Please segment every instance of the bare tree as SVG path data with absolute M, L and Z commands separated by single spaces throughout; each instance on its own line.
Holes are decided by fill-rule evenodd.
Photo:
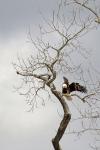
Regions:
M 73 59 L 74 55 L 77 59 L 77 55 L 80 55 L 81 59 L 87 60 L 90 51 L 86 50 L 81 44 L 82 36 L 84 36 L 99 26 L 100 20 L 99 15 L 100 15 L 98 7 L 95 7 L 98 5 L 98 1 L 82 0 L 83 1 L 73 0 L 62 0 L 59 4 L 57 10 L 53 11 L 51 20 L 47 19 L 43 17 L 43 19 L 46 24 L 45 28 L 39 25 L 40 31 L 40 35 L 35 42 L 30 32 L 29 33 L 30 40 L 34 46 L 33 53 L 26 60 L 22 58 L 18 58 L 18 63 L 14 64 L 17 74 L 22 77 L 22 83 L 20 87 L 21 94 L 25 96 L 28 104 L 30 104 L 32 110 L 37 104 L 37 99 L 41 99 L 44 105 L 46 99 L 48 94 L 48 98 L 54 99 L 53 94 L 61 104 L 64 113 L 60 124 L 56 134 L 52 141 L 55 150 L 61 150 L 59 142 L 64 134 L 67 127 L 70 121 L 70 125 L 77 121 L 81 121 L 82 128 L 79 130 L 68 130 L 67 133 L 73 133 L 80 134 L 85 132 L 92 131 L 97 133 L 97 135 L 100 135 L 100 126 L 96 124 L 100 116 L 100 108 L 99 106 L 100 102 L 99 98 L 100 88 L 100 83 L 97 79 L 93 80 L 93 76 L 90 74 L 93 74 L 93 69 L 92 64 L 88 69 L 84 68 L 81 61 L 74 63 Z M 85 103 L 85 111 L 82 111 L 79 107 L 77 103 L 72 101 L 79 113 L 79 116 L 71 119 L 71 115 L 69 109 L 66 99 L 65 99 L 55 83 L 55 81 L 59 75 L 61 76 L 64 74 L 69 74 L 78 80 L 83 83 L 87 86 L 88 92 L 85 96 L 75 93 L 70 95 L 74 98 L 76 97 Z M 88 126 L 86 123 L 88 119 Z M 25 91 L 22 89 L 26 89 Z

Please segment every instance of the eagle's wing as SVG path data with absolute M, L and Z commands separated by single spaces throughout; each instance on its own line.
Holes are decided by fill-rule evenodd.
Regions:
M 65 84 L 69 84 L 69 82 L 67 78 L 65 77 L 63 77 L 64 82 Z
M 74 83 L 74 82 L 69 85 L 70 92 L 77 91 L 79 91 L 83 93 L 87 93 L 87 91 L 86 87 L 79 84 L 80 83 Z

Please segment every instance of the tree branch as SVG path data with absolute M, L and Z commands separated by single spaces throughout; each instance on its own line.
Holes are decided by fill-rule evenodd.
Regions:
M 87 102 L 86 101 L 85 99 L 90 98 L 90 97 L 95 95 L 97 93 L 93 93 L 89 94 L 83 97 L 78 96 L 80 95 L 75 94 L 71 94 L 71 96 L 75 96 L 82 100 L 83 102 Z
M 95 23 L 96 21 L 99 25 L 100 23 L 100 18 L 96 12 L 97 11 L 95 11 L 90 7 L 86 5 L 85 4 L 84 2 L 82 3 L 76 0 L 74 0 L 76 4 L 77 4 L 83 7 L 88 10 L 93 14 L 96 16 Z
M 55 17 L 53 12 L 53 19 L 50 23 L 46 22 L 49 27 L 48 31 L 46 31 L 46 25 L 44 30 L 40 28 L 41 30 L 39 38 L 38 37 L 35 43 L 32 38 L 30 33 L 29 32 L 31 42 L 35 48 L 33 53 L 32 54 L 26 61 L 23 59 L 18 58 L 19 65 L 15 64 L 14 65 L 17 74 L 23 76 L 22 81 L 23 81 L 20 87 L 20 89 L 25 86 L 24 91 L 24 92 L 29 104 L 33 107 L 35 102 L 36 105 L 39 97 L 44 103 L 45 98 L 45 94 L 42 93 L 41 90 L 47 91 L 49 93 L 50 91 L 49 99 L 52 93 L 57 99 L 60 103 L 62 108 L 63 108 L 63 116 L 56 134 L 54 138 L 52 139 L 52 143 L 55 150 L 61 150 L 60 144 L 59 143 L 64 134 L 67 127 L 71 118 L 71 116 L 68 105 L 67 106 L 66 100 L 60 92 L 56 90 L 56 88 L 54 84 L 55 79 L 60 75 L 64 73 L 68 74 L 69 73 L 73 71 L 73 65 L 75 69 L 74 72 L 78 74 L 81 73 L 80 67 L 76 67 L 76 63 L 80 66 L 79 64 L 80 58 L 77 62 L 75 59 L 75 65 L 73 60 L 72 59 L 73 57 L 72 52 L 76 52 L 80 51 L 80 55 L 84 50 L 80 47 L 81 42 L 80 37 L 86 33 L 88 33 L 87 31 L 92 28 L 91 27 L 92 23 L 94 23 L 94 21 L 91 17 L 92 21 L 90 19 L 87 21 L 80 19 L 80 11 L 78 14 L 75 6 L 75 12 L 73 6 L 74 8 L 73 3 L 77 5 L 85 8 L 91 12 L 96 18 L 98 23 L 100 23 L 99 17 L 85 2 L 89 0 L 87 0 L 83 3 L 77 1 L 79 0 L 72 0 L 72 9 L 68 4 L 68 9 L 66 9 L 67 7 L 63 5 L 64 1 L 61 0 L 61 4 L 59 6 L 58 11 L 56 16 Z M 97 117 L 98 114 L 100 116 L 99 110 L 100 110 L 99 104 L 97 100 L 100 97 L 95 98 L 94 94 L 87 95 L 83 97 L 80 97 L 82 96 L 76 94 L 72 94 L 71 96 L 75 96 L 82 100 L 82 102 L 86 102 L 88 103 L 87 99 L 91 98 L 90 102 L 93 107 L 93 111 L 91 107 L 85 109 L 89 110 L 84 113 L 86 114 L 88 111 L 89 115 L 83 115 L 80 116 L 84 119 L 88 116 L 92 119 L 92 114 Z M 90 79 L 87 84 L 89 83 L 90 89 L 94 89 L 93 91 L 96 92 L 95 88 L 90 88 L 95 84 L 91 84 Z M 83 80 L 83 74 L 79 76 L 78 77 L 78 78 Z M 45 34 L 50 34 L 50 37 Z M 26 83 L 28 87 L 27 89 L 26 87 Z M 96 108 L 95 112 L 94 109 L 95 107 L 97 107 Z M 83 17 L 85 18 L 84 15 L 83 13 Z M 68 10 L 71 9 L 71 11 Z M 68 11 L 68 13 L 65 12 Z M 64 0 L 67 1 L 69 0 Z M 70 11 L 70 16 L 69 14 Z M 89 15 L 88 18 L 90 17 Z M 35 78 L 36 80 L 33 79 Z M 48 89 L 49 86 L 49 91 Z
M 30 76 L 40 79 L 44 81 L 48 81 L 47 80 L 46 76 L 45 78 L 44 75 L 39 75 L 31 73 L 25 72 L 21 72 L 17 71 L 16 73 L 19 75 L 24 76 Z

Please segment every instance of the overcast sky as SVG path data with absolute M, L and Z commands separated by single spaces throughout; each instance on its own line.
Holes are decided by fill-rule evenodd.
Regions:
M 14 92 L 13 85 L 17 84 L 17 76 L 13 68 L 11 63 L 16 60 L 17 53 L 22 53 L 27 54 L 32 45 L 27 44 L 27 36 L 30 25 L 33 32 L 34 38 L 37 34 L 36 28 L 38 24 L 41 24 L 41 19 L 40 12 L 43 12 L 44 15 L 49 16 L 51 11 L 56 5 L 56 0 L 0 0 L 0 149 L 3 150 L 53 150 L 51 142 L 52 137 L 54 137 L 59 122 L 61 118 L 59 116 L 57 112 L 58 104 L 52 102 L 48 102 L 45 107 L 41 107 L 37 108 L 34 112 L 27 112 L 28 108 L 25 101 L 23 97 Z M 88 36 L 89 39 L 88 44 L 86 40 L 86 45 L 94 50 L 93 55 L 94 62 L 97 69 L 99 68 L 100 60 L 99 58 L 100 54 L 99 50 L 100 44 L 100 29 L 99 29 Z M 66 150 L 66 149 L 71 150 L 75 149 L 79 150 L 81 144 L 81 148 L 89 150 L 87 139 L 92 139 L 89 137 L 83 137 L 83 140 L 79 141 L 74 138 L 76 137 L 69 137 L 65 135 L 62 141 L 62 147 Z

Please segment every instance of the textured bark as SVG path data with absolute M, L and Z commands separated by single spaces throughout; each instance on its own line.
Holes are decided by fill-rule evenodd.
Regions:
M 71 118 L 71 115 L 69 114 L 65 115 L 65 113 L 58 129 L 56 136 L 52 139 L 52 143 L 54 147 L 55 150 L 61 150 L 61 148 L 59 144 L 59 142 L 63 135 L 69 122 Z
M 55 150 L 61 150 L 60 144 L 59 143 L 66 129 L 71 118 L 71 114 L 69 113 L 69 109 L 67 104 L 65 100 L 60 93 L 55 90 L 52 90 L 52 92 L 59 100 L 63 108 L 64 113 L 63 118 L 58 129 L 57 133 L 53 139 L 52 138 L 52 143 Z

